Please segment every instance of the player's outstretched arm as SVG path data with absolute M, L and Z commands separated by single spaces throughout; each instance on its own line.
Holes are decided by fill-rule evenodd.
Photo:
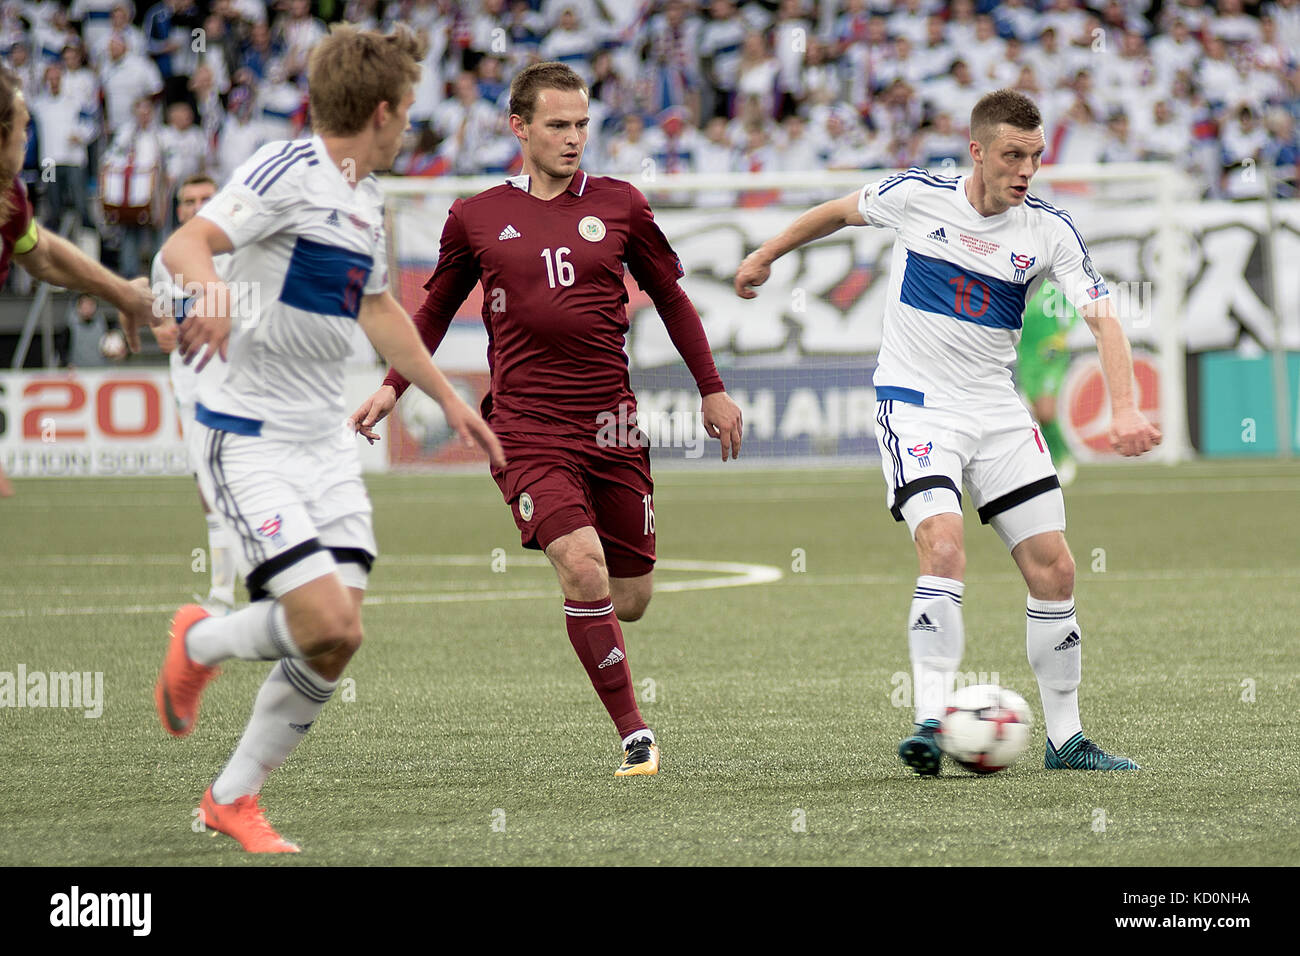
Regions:
M 433 362 L 407 314 L 390 294 L 385 292 L 363 296 L 359 320 L 372 344 L 397 372 L 435 399 L 442 408 L 450 428 L 458 434 L 467 445 L 477 444 L 487 452 L 494 467 L 501 468 L 505 466 L 505 456 L 499 441 L 479 415 L 465 403 Z
M 162 315 L 155 315 L 147 277 L 142 277 L 129 281 L 112 273 L 101 264 L 90 258 L 72 243 L 52 231 L 40 229 L 38 243 L 27 252 L 16 256 L 15 260 L 34 278 L 65 288 L 84 292 L 108 301 L 122 313 L 121 324 L 131 352 L 139 352 L 139 329 L 143 324 L 158 325 L 166 321 Z
M 1097 342 L 1099 355 L 1110 398 L 1112 411 L 1109 437 L 1112 448 L 1125 457 L 1137 456 L 1149 451 L 1162 441 L 1161 431 L 1149 422 L 1137 409 L 1133 389 L 1133 366 L 1129 343 L 1108 297 L 1085 306 L 1082 314 Z
M 829 235 L 848 225 L 867 225 L 859 209 L 859 192 L 855 191 L 849 195 L 823 203 L 802 214 L 785 230 L 765 242 L 742 262 L 735 277 L 734 286 L 737 295 L 748 300 L 758 296 L 753 287 L 763 284 L 769 277 L 771 264 L 783 255 L 810 242 Z
M 224 360 L 231 328 L 229 292 L 214 265 L 214 256 L 233 251 L 234 246 L 222 228 L 204 217 L 195 216 L 168 239 L 161 251 L 162 263 L 175 284 L 183 290 L 202 289 L 196 304 L 187 317 L 179 338 L 181 352 L 187 365 L 199 357 L 196 369 L 201 371 L 218 352 Z

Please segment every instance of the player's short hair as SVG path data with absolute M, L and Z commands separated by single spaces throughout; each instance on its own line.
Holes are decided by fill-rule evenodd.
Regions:
M 1041 113 L 1033 101 L 1023 94 L 1011 89 L 1002 89 L 983 95 L 973 108 L 970 120 L 970 134 L 972 139 L 984 146 L 988 146 L 1001 124 L 1005 123 L 1017 129 L 1029 131 L 1036 129 L 1042 125 Z
M 587 84 L 571 67 L 559 62 L 550 61 L 533 64 L 516 75 L 510 86 L 509 110 L 511 115 L 518 115 L 527 123 L 531 123 L 536 108 L 538 95 L 543 89 L 553 89 L 569 91 L 578 90 L 588 94 Z
M 335 24 L 328 35 L 312 49 L 308 65 L 309 103 L 313 127 L 322 135 L 349 136 L 362 132 L 380 104 L 386 102 L 395 109 L 418 80 L 428 44 L 406 27 L 400 26 L 390 35 L 361 30 L 346 24 Z
M 177 189 L 178 196 L 181 191 L 188 187 L 196 185 L 210 185 L 217 189 L 218 184 L 212 177 L 206 174 L 195 174 L 188 177 L 181 183 Z

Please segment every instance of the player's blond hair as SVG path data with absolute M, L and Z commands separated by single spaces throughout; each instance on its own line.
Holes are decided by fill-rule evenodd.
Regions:
M 386 102 L 395 110 L 419 78 L 429 43 L 402 25 L 389 35 L 360 30 L 347 24 L 335 24 L 328 36 L 317 44 L 311 53 L 308 66 L 309 106 L 314 130 L 321 135 L 350 136 L 361 132 L 370 121 L 379 105 Z

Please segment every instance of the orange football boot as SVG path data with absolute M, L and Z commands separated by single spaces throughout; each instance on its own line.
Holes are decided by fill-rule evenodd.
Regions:
M 247 852 L 258 853 L 300 852 L 300 848 L 295 844 L 282 838 L 270 825 L 263 810 L 258 804 L 260 794 L 241 797 L 230 804 L 216 804 L 209 786 L 202 799 L 200 809 L 201 818 L 205 827 L 230 836 L 237 840 Z
M 193 625 L 210 616 L 209 612 L 197 605 L 191 604 L 180 607 L 171 621 L 169 636 L 170 642 L 155 690 L 157 709 L 165 730 L 174 736 L 183 737 L 191 733 L 197 721 L 199 698 L 206 684 L 219 674 L 219 668 L 202 665 L 191 660 L 186 652 L 185 643 L 186 634 Z

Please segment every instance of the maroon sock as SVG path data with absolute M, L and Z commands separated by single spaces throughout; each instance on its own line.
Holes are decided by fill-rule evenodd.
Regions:
M 568 636 L 596 691 L 613 721 L 621 738 L 646 727 L 636 703 L 622 632 L 614 612 L 611 598 L 606 597 L 598 601 L 565 600 L 564 606 Z

